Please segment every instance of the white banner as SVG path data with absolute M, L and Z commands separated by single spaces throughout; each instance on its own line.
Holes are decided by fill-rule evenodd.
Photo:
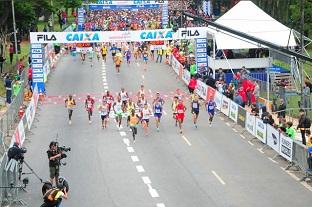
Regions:
M 179 74 L 179 72 L 181 64 L 172 54 L 172 66 L 173 70 L 177 73 L 175 74 Z
M 84 52 L 82 51 L 86 52 L 90 52 L 94 49 L 91 47 L 76 47 L 76 52 Z
M 236 123 L 237 123 L 238 113 L 238 104 L 237 104 L 233 101 L 231 101 L 230 108 L 230 112 L 229 117 Z
M 10 147 L 13 146 L 14 142 L 16 142 L 20 145 L 18 146 L 22 146 L 25 140 L 25 132 L 23 124 L 23 119 L 21 119 L 19 123 L 12 136 L 11 143 L 10 142 Z
M 29 104 L 25 112 L 26 120 L 27 120 L 28 130 L 30 130 L 34 119 L 35 117 L 36 109 L 38 101 L 39 98 L 38 93 L 37 87 L 36 86 L 33 94 L 33 95 Z
M 190 81 L 191 78 L 190 73 L 188 70 L 184 69 L 183 70 L 182 75 L 182 79 L 185 83 L 186 84 L 188 85 Z
M 206 38 L 207 36 L 207 28 L 203 27 L 191 27 L 189 28 L 180 28 L 176 33 L 171 29 L 144 30 L 128 31 L 104 31 L 82 32 L 30 32 L 30 41 L 33 45 L 33 43 L 81 43 L 104 42 L 129 42 L 152 41 L 159 41 L 183 39 Z
M 246 112 L 246 120 L 245 127 L 249 133 L 250 133 L 255 136 L 256 136 L 256 117 L 252 115 L 251 114 L 250 112 Z
M 286 159 L 291 162 L 292 160 L 293 144 L 293 140 L 289 137 L 288 137 L 281 133 L 280 136 L 280 155 Z
M 195 91 L 201 98 L 205 100 L 207 99 L 207 95 L 208 87 L 205 83 L 199 80 L 197 80 L 197 85 Z
M 231 100 L 225 96 L 224 95 L 222 99 L 221 112 L 227 116 L 229 116 L 230 108 L 230 104 Z
M 215 94 L 214 100 L 216 104 L 216 108 L 219 110 L 221 110 L 222 100 L 222 96 L 223 96 L 220 92 L 216 91 Z
M 128 5 L 140 5 L 157 4 L 163 4 L 167 1 L 163 0 L 99 0 L 96 2 L 98 3 L 93 5 L 97 5 Z
M 266 124 L 263 123 L 262 119 L 258 118 L 256 118 L 256 136 L 261 142 L 265 144 L 266 142 L 266 128 L 267 128 Z
M 277 152 L 280 153 L 280 149 L 279 151 L 280 145 L 280 135 L 279 137 L 280 133 L 275 128 L 268 124 L 267 125 L 267 145 L 268 145 Z

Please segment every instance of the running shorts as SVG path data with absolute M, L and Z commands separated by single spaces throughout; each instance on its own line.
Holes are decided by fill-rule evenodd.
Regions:
M 101 115 L 101 119 L 104 120 L 108 118 L 108 114 L 106 115 Z
M 162 114 L 160 113 L 154 113 L 154 117 L 157 118 L 161 118 Z

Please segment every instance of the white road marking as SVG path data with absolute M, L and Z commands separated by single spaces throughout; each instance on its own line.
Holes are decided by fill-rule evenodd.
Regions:
M 242 137 L 240 138 L 246 139 L 244 135 L 239 135 Z
M 263 149 L 264 148 L 259 148 L 257 149 L 260 153 L 264 154 Z
M 107 85 L 108 85 L 105 81 L 103 84 L 104 86 Z
M 137 66 L 141 66 L 140 65 L 137 61 L 136 65 L 137 63 Z
M 137 164 L 136 168 L 139 173 L 145 172 L 144 168 L 142 167 L 144 166 L 138 165 Z
M 165 204 L 161 203 L 157 203 L 156 206 L 157 207 L 165 207 Z
M 188 139 L 183 135 L 181 137 L 183 138 L 186 143 L 190 146 L 192 145 Z
M 127 147 L 127 149 L 129 153 L 133 153 L 134 152 L 134 148 L 132 147 Z
M 248 141 L 249 144 L 253 146 L 255 145 L 250 141 Z
M 299 179 L 296 175 L 289 171 L 286 171 L 285 168 L 281 167 L 280 168 L 294 179 L 297 181 L 300 181 L 300 177 Z M 312 192 L 312 188 L 308 183 L 304 182 L 300 182 L 302 185 L 310 191 Z
M 142 79 L 146 78 L 144 77 L 146 76 L 142 75 Z
M 144 183 L 147 184 L 151 184 L 151 179 L 150 181 L 149 177 L 145 176 L 143 176 L 141 177 Z
M 124 137 L 123 141 L 128 147 L 130 143 L 129 139 L 125 138 Z
M 132 161 L 135 162 L 139 162 L 139 158 L 136 156 L 131 156 Z
M 222 179 L 215 171 L 211 171 L 213 175 L 217 178 L 222 185 L 225 185 L 226 184 Z
M 223 121 L 225 119 L 222 117 L 219 118 Z
M 230 123 L 228 122 L 225 123 L 227 124 L 225 125 L 230 126 Z
M 159 197 L 159 195 L 157 191 L 156 190 L 156 189 L 151 188 L 150 187 L 149 192 L 152 198 L 153 197 L 154 198 Z
M 104 86 L 104 89 L 108 90 L 109 89 L 108 86 Z
M 79 100 L 81 100 L 80 96 L 78 99 Z
M 123 137 L 126 136 L 126 132 L 122 131 L 120 131 L 120 135 Z
M 166 111 L 163 111 L 164 115 L 167 115 Z
M 147 90 L 150 92 L 148 93 L 152 93 L 151 89 Z
M 236 132 L 239 132 L 234 128 L 232 128 L 234 132 L 238 133 Z
M 278 162 L 271 158 L 268 158 L 269 160 L 276 164 L 278 164 Z

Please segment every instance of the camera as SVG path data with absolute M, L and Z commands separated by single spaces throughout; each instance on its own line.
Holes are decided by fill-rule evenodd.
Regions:
M 15 159 L 16 161 L 23 162 L 24 160 L 24 155 L 27 151 L 27 149 L 23 147 L 21 148 L 20 148 L 18 143 L 16 142 L 15 142 L 12 147 L 10 147 L 7 153 L 8 154 L 8 158 L 11 159 Z
M 59 146 L 59 143 L 56 141 L 52 141 L 50 144 L 50 151 L 54 146 L 54 153 L 52 154 L 61 154 L 61 156 L 56 160 L 54 165 L 56 164 L 57 165 L 62 165 L 60 164 L 66 165 L 66 163 L 61 163 L 61 160 L 68 157 L 67 156 L 65 153 L 66 152 L 71 151 L 71 148 L 69 147 L 63 146 Z

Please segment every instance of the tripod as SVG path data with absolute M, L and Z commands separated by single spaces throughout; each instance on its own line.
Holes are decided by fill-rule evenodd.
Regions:
M 22 171 L 20 171 L 19 180 L 21 179 L 21 175 L 27 175 L 31 174 L 35 175 L 36 179 L 37 177 L 41 183 L 43 183 L 43 179 L 38 176 L 38 175 L 30 166 L 24 159 L 23 161 L 21 161 L 20 165 L 21 167 L 19 168 L 23 168 L 22 167 L 23 162 L 26 166 L 31 172 L 27 173 L 22 173 Z

